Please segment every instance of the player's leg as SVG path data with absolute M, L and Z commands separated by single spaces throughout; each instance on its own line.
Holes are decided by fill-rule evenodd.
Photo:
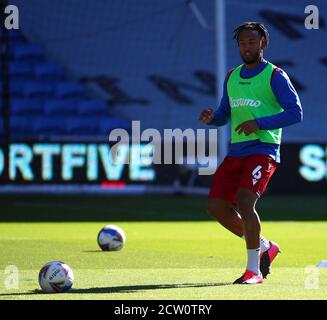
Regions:
M 219 223 L 234 234 L 244 239 L 243 223 L 236 207 L 236 198 L 237 192 L 240 182 L 241 172 L 240 168 L 244 167 L 244 160 L 238 158 L 226 157 L 222 164 L 218 168 L 214 176 L 209 195 L 208 204 L 208 213 Z M 260 236 L 260 247 L 262 253 L 269 248 L 269 242 L 262 236 Z
M 258 198 L 257 194 L 252 191 L 248 189 L 240 188 L 237 195 L 237 204 L 243 223 L 243 227 L 246 243 L 247 251 L 247 255 L 248 259 L 245 273 L 238 279 L 233 283 L 238 284 L 255 284 L 262 283 L 263 279 L 262 275 L 260 271 L 260 233 L 261 229 L 260 220 L 255 208 L 256 203 Z
M 247 249 L 255 249 L 260 248 L 260 234 L 261 228 L 260 219 L 255 209 L 255 207 L 258 197 L 252 190 L 240 188 L 237 195 L 237 204 L 238 210 L 242 220 L 243 224 L 244 235 L 245 237 Z
M 251 190 L 256 193 L 260 197 L 264 193 L 271 178 L 277 168 L 277 164 L 271 157 L 263 155 L 253 155 L 247 162 L 245 172 L 248 172 L 248 176 L 244 175 L 241 185 Z M 266 251 L 261 249 L 260 258 L 260 270 L 264 278 L 270 273 L 270 268 L 273 261 L 276 257 L 280 251 L 279 246 L 275 243 L 271 241 L 268 241 L 268 247 Z
M 261 225 L 260 220 L 255 208 L 258 198 L 263 194 L 272 175 L 277 167 L 275 162 L 270 157 L 262 155 L 255 155 L 247 158 L 240 184 L 240 188 L 237 195 L 237 204 L 244 226 L 244 234 L 246 239 L 248 258 L 247 270 L 248 268 L 252 274 L 257 274 L 261 272 L 264 277 L 269 273 L 270 264 L 279 251 L 279 247 L 272 242 L 268 242 L 269 246 L 264 252 L 259 250 Z M 262 279 L 254 276 L 252 280 L 247 271 L 241 278 L 235 281 L 235 283 L 261 283 Z M 248 282 L 243 280 L 247 277 L 251 279 Z M 260 272 L 258 272 L 258 267 L 260 267 Z
M 235 210 L 231 202 L 223 199 L 213 198 L 208 198 L 208 213 L 218 222 L 227 229 L 239 237 L 243 237 L 243 223 L 241 218 L 239 214 Z
M 241 217 L 238 212 L 236 207 L 229 201 L 221 199 L 209 198 L 208 201 L 208 214 L 213 217 L 216 221 L 228 230 L 237 236 L 245 240 L 244 232 L 243 227 L 243 222 Z M 271 242 L 267 240 L 264 236 L 260 234 L 260 253 L 261 255 L 267 251 L 271 248 Z M 267 271 L 262 274 L 267 275 Z
M 239 215 L 233 208 L 233 202 L 235 205 L 236 199 L 236 193 L 238 189 L 241 165 L 240 160 L 230 157 L 226 157 L 222 163 L 218 168 L 213 178 L 208 198 L 208 213 L 218 222 L 230 231 L 239 237 L 243 237 L 243 224 Z
M 243 223 L 242 219 L 235 206 L 229 201 L 221 199 L 213 198 L 208 198 L 208 211 L 209 215 L 213 217 L 216 221 L 228 230 L 237 236 L 245 240 L 244 232 L 243 227 Z M 260 235 L 260 254 L 268 250 L 270 246 L 270 242 L 262 235 Z

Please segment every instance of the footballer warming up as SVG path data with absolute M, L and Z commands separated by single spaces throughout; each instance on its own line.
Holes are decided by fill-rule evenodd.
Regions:
M 238 45 L 243 64 L 230 70 L 225 79 L 223 96 L 219 106 L 215 111 L 210 108 L 203 110 L 199 118 L 202 123 L 219 127 L 231 122 L 231 142 L 228 154 L 215 173 L 208 198 L 208 211 L 219 223 L 246 242 L 248 260 L 244 274 L 233 282 L 236 284 L 261 284 L 270 272 L 271 264 L 280 251 L 279 245 L 272 241 L 267 240 L 261 233 L 260 219 L 256 210 L 256 203 L 264 192 L 270 179 L 275 171 L 280 161 L 280 147 L 283 128 L 302 121 L 303 117 L 301 104 L 298 95 L 285 71 L 277 67 L 263 58 L 263 52 L 269 44 L 269 34 L 265 26 L 256 22 L 247 22 L 242 24 L 234 30 L 234 37 Z

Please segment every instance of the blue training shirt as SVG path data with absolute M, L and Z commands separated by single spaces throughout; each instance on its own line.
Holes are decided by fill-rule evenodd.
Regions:
M 271 83 L 272 90 L 284 111 L 275 115 L 258 118 L 256 120 L 261 130 L 265 130 L 283 128 L 302 121 L 303 119 L 303 115 L 301 103 L 299 97 L 288 76 L 283 70 L 279 69 L 273 75 Z M 238 143 L 230 144 L 228 155 L 234 157 L 247 156 L 255 154 L 263 154 L 271 156 L 276 162 L 280 163 L 280 145 L 268 143 L 264 143 L 259 140 L 255 140 Z M 215 111 L 213 120 L 208 125 L 222 126 L 228 123 L 231 117 L 231 112 L 227 90 L 227 76 L 224 85 L 223 95 L 218 109 Z M 264 59 L 255 69 L 247 69 L 243 66 L 241 70 L 241 76 L 244 78 L 248 78 L 253 77 L 262 71 L 268 62 Z

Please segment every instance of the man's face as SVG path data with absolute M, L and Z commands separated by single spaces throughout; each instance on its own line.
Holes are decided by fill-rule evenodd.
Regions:
M 240 32 L 238 40 L 239 50 L 240 48 L 240 54 L 245 64 L 252 64 L 256 62 L 260 57 L 262 51 L 265 47 L 265 39 L 260 35 L 258 31 L 254 30 L 244 30 Z

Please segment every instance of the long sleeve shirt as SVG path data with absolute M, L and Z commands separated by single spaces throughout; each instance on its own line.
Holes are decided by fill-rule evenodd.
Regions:
M 303 115 L 301 103 L 299 97 L 288 76 L 283 70 L 278 69 L 274 74 L 271 81 L 272 90 L 283 110 L 282 112 L 275 115 L 258 118 L 256 120 L 259 126 L 260 130 L 269 130 L 287 127 L 303 120 Z M 240 157 L 255 154 L 263 154 L 271 156 L 276 162 L 280 162 L 280 145 L 268 143 L 264 143 L 259 140 L 249 141 L 230 144 L 228 156 Z M 223 95 L 218 109 L 215 111 L 213 120 L 209 123 L 210 125 L 221 126 L 225 125 L 230 121 L 231 115 L 231 111 L 227 89 L 227 76 L 224 85 Z M 244 78 L 248 78 L 253 77 L 262 71 L 268 62 L 264 59 L 255 69 L 247 69 L 243 67 L 241 70 L 241 76 Z

